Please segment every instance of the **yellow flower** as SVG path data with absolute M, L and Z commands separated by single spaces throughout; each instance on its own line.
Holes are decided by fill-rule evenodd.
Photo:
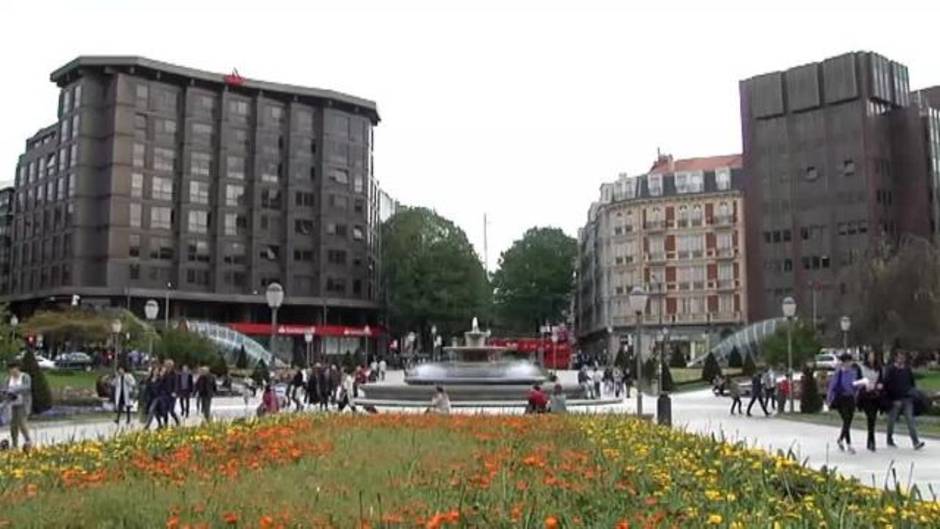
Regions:
M 707 523 L 710 525 L 718 525 L 722 523 L 723 519 L 721 515 L 719 514 L 710 514 L 708 518 Z

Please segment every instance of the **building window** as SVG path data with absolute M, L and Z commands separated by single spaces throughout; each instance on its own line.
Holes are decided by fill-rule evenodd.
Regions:
M 230 132 L 230 136 L 231 140 L 229 143 L 231 147 L 239 148 L 248 147 L 250 144 L 249 138 L 247 130 L 238 128 L 232 128 Z
M 295 117 L 297 131 L 305 133 L 311 133 L 313 128 L 313 116 L 312 112 L 305 110 L 298 110 L 293 113 Z
M 192 152 L 190 159 L 190 175 L 197 176 L 208 177 L 211 172 L 211 156 L 209 153 L 199 152 Z
M 268 112 L 271 125 L 279 126 L 283 123 L 284 109 L 278 106 L 268 106 Z
M 144 178 L 142 173 L 131 173 L 131 197 L 136 198 L 142 198 L 143 196 Z
M 228 236 L 242 235 L 247 232 L 247 217 L 244 215 L 240 215 L 232 213 L 226 213 L 224 216 L 224 234 Z
M 188 261 L 193 262 L 204 262 L 208 263 L 210 259 L 209 245 L 207 241 L 203 240 L 195 240 L 188 243 Z
M 208 232 L 208 212 L 198 210 L 188 211 L 188 223 L 187 221 L 188 232 L 193 233 L 204 234 Z
M 161 119 L 156 122 L 156 129 L 155 133 L 158 135 L 175 135 L 177 131 L 177 124 L 175 120 L 167 119 Z
M 718 191 L 723 191 L 731 189 L 731 172 L 730 168 L 718 168 L 715 172 L 716 187 Z
M 210 187 L 208 182 L 192 181 L 190 183 L 189 198 L 191 203 L 196 204 L 208 204 L 209 202 Z
M 650 174 L 648 177 L 648 191 L 651 196 L 662 196 L 662 174 Z
M 331 181 L 341 184 L 348 184 L 348 171 L 344 170 L 345 169 L 330 168 L 328 174 Z
M 160 148 L 159 147 L 154 149 L 154 157 L 153 166 L 155 170 L 170 172 L 175 170 L 176 155 L 174 149 Z
M 246 247 L 243 243 L 233 242 L 231 243 L 226 243 L 224 250 L 224 255 L 223 259 L 226 264 L 243 265 L 247 263 L 246 254 Z
M 211 142 L 213 131 L 212 125 L 204 123 L 194 122 L 191 127 L 193 138 L 195 140 L 206 143 Z
M 341 265 L 346 265 L 346 251 L 342 250 L 328 250 L 327 255 L 327 260 L 330 264 Z
M 843 163 L 843 167 L 842 169 L 843 175 L 847 177 L 854 176 L 856 171 L 855 164 L 854 160 L 850 159 L 846 159 Z
M 819 175 L 817 170 L 815 166 L 810 166 L 806 169 L 804 177 L 808 181 L 814 181 L 818 179 Z
M 266 161 L 262 163 L 261 178 L 261 182 L 272 183 L 278 183 L 282 169 L 282 164 L 272 161 Z
M 187 282 L 191 284 L 200 285 L 205 286 L 209 284 L 210 274 L 209 270 L 201 270 L 187 269 Z
M 158 108 L 175 113 L 177 106 L 177 93 L 172 90 L 166 89 L 157 91 L 157 99 L 156 103 Z
M 263 260 L 272 261 L 277 261 L 279 257 L 279 246 L 275 245 L 263 245 L 258 256 Z
M 344 139 L 348 138 L 349 134 L 349 128 L 350 122 L 348 117 L 343 115 L 330 115 L 327 121 L 327 131 L 329 134 L 336 135 Z
M 353 191 L 356 193 L 362 193 L 364 190 L 364 178 L 360 175 L 355 175 L 353 182 Z
M 345 238 L 347 234 L 347 226 L 344 224 L 330 223 L 326 223 L 326 233 L 330 235 L 334 235 Z
M 174 244 L 172 240 L 168 238 L 151 237 L 150 242 L 150 259 L 168 260 L 172 260 L 174 256 Z
M 136 86 L 136 93 L 137 107 L 148 108 L 149 104 L 149 87 L 145 84 L 139 82 Z
M 170 207 L 154 206 L 151 209 L 150 229 L 164 229 L 169 230 L 172 226 L 172 211 Z
M 135 263 L 129 265 L 129 279 L 136 280 L 140 279 L 140 265 Z
M 71 107 L 71 91 L 68 89 L 64 89 L 62 92 L 62 113 L 70 112 Z
M 226 162 L 227 177 L 231 179 L 243 180 L 245 176 L 245 158 L 240 156 L 236 156 L 228 155 Z
M 173 181 L 169 178 L 155 176 L 151 178 L 151 199 L 158 200 L 172 201 L 173 197 Z
M 77 114 L 72 117 L 72 125 L 71 138 L 73 139 L 77 138 L 80 133 L 80 120 L 81 114 Z M 62 139 L 65 140 L 64 136 Z
M 129 234 L 128 237 L 129 257 L 139 257 L 140 255 L 141 238 L 139 234 Z
M 226 206 L 244 206 L 246 202 L 245 197 L 245 190 L 243 185 L 232 185 L 230 184 L 226 186 Z
M 358 198 L 354 200 L 354 211 L 357 213 L 363 213 L 364 209 L 365 201 L 362 199 Z
M 129 223 L 130 227 L 139 228 L 141 227 L 142 210 L 142 206 L 138 203 L 129 203 Z
M 307 219 L 295 219 L 295 233 L 303 235 L 312 235 L 314 228 L 314 224 L 313 220 Z
M 229 110 L 231 114 L 238 116 L 248 116 L 248 102 L 243 100 L 233 100 L 229 102 Z
M 274 209 L 276 210 L 281 208 L 281 195 L 279 190 L 273 189 L 263 189 L 261 195 L 261 204 L 263 208 Z
M 146 138 L 147 134 L 147 116 L 141 113 L 137 113 L 134 117 L 134 122 L 135 136 L 140 139 Z
M 134 167 L 141 168 L 145 166 L 146 148 L 145 144 L 138 143 L 133 144 L 133 157 L 132 162 Z
M 364 230 L 362 226 L 353 226 L 352 234 L 352 238 L 355 240 L 363 240 L 364 236 Z
M 75 167 L 78 162 L 78 145 L 70 145 L 69 167 Z
M 343 196 L 339 195 L 330 195 L 330 206 L 337 209 L 342 209 L 344 210 L 348 208 L 348 197 Z
M 314 207 L 314 194 L 311 192 L 295 192 L 295 206 Z
M 326 284 L 326 291 L 339 294 L 345 294 L 345 280 L 342 278 L 336 278 L 328 277 Z
M 313 250 L 307 249 L 294 249 L 294 261 L 305 262 L 312 262 L 314 253 Z

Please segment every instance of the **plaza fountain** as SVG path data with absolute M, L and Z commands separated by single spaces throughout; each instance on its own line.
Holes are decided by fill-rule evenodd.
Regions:
M 529 359 L 516 356 L 514 351 L 505 347 L 493 346 L 486 343 L 489 333 L 480 330 L 477 318 L 473 318 L 471 330 L 464 333 L 464 345 L 457 345 L 443 348 L 444 359 L 419 364 L 405 371 L 403 378 L 363 386 L 363 394 L 354 401 L 358 404 L 389 408 L 426 407 L 438 385 L 444 387 L 454 408 L 525 408 L 528 391 L 536 384 L 541 384 L 546 392 L 550 393 L 555 383 L 545 371 Z M 570 406 L 608 404 L 613 401 L 581 400 L 581 390 L 575 381 L 561 384 Z

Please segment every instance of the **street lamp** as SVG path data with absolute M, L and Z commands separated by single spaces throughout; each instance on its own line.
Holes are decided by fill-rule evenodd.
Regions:
M 663 327 L 661 332 L 662 342 L 660 351 L 658 367 L 659 371 L 658 376 L 658 385 L 657 389 L 658 393 L 657 406 L 657 422 L 662 425 L 671 426 L 671 400 L 668 394 L 663 391 L 663 381 L 664 359 L 668 347 L 669 333 L 669 327 Z
M 629 297 L 629 304 L 636 317 L 636 336 L 634 352 L 635 358 L 635 377 L 637 388 L 636 404 L 638 417 L 642 415 L 642 392 L 640 386 L 640 376 L 642 364 L 641 357 L 641 342 L 643 318 L 643 314 L 646 308 L 649 295 L 641 288 L 637 286 L 631 290 Z
M 157 301 L 153 299 L 151 299 L 146 302 L 144 307 L 145 317 L 152 326 L 158 315 L 159 311 L 159 305 Z M 149 334 L 149 356 L 153 357 L 153 328 Z
M 306 330 L 304 334 L 304 340 L 306 345 L 306 349 L 307 365 L 310 366 L 312 362 L 311 355 L 311 346 L 313 339 L 313 328 L 311 327 Z
M 265 294 L 267 303 L 271 310 L 271 326 L 270 349 L 273 356 L 276 334 L 277 318 L 277 311 L 283 302 L 284 296 L 284 291 L 282 286 L 277 282 L 271 282 L 267 287 Z
M 15 314 L 10 317 L 9 323 L 11 327 L 11 340 L 15 339 L 16 331 L 16 327 L 18 326 L 19 322 L 18 318 Z
M 114 338 L 114 357 L 113 368 L 115 372 L 120 361 L 120 342 L 122 327 L 122 323 L 120 319 L 114 319 L 111 323 L 111 328 Z
M 792 341 L 792 324 L 796 314 L 797 307 L 794 298 L 787 296 L 782 303 L 782 311 L 787 320 L 788 369 L 787 375 L 789 395 L 788 394 L 790 414 L 795 412 L 793 376 Z M 800 382 L 805 384 L 805 381 Z
M 848 333 L 851 327 L 851 320 L 849 316 L 845 315 L 840 320 L 840 327 L 842 331 L 843 335 L 843 350 L 848 353 Z
M 553 367 L 552 370 L 556 369 L 557 363 L 557 346 L 559 339 L 558 332 L 551 332 L 551 338 L 552 346 L 551 355 Z
M 431 358 L 436 361 L 437 359 L 436 343 L 437 331 L 436 325 L 432 325 L 430 329 L 431 337 Z
M 169 329 L 170 303 L 170 291 L 173 287 L 172 282 L 166 282 L 165 299 L 164 315 L 165 321 L 165 329 Z

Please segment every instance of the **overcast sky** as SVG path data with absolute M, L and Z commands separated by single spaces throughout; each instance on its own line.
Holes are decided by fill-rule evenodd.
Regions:
M 909 66 L 912 88 L 940 84 L 940 7 L 915 9 L 916 2 L 788 0 L 786 9 L 764 10 L 754 2 L 657 0 L 649 8 L 621 7 L 646 2 L 448 1 L 207 1 L 9 1 L 0 2 L 3 118 L 0 122 L 0 180 L 11 180 L 26 137 L 55 120 L 57 89 L 47 80 L 50 72 L 80 54 L 134 54 L 212 71 L 227 72 L 235 66 L 244 77 L 338 90 L 377 101 L 382 119 L 375 133 L 375 172 L 383 188 L 406 204 L 430 206 L 462 226 L 483 257 L 483 214 L 489 217 L 489 265 L 494 270 L 501 253 L 530 226 L 558 225 L 574 237 L 601 185 L 623 172 L 638 174 L 649 168 L 658 147 L 680 158 L 740 152 L 738 80 L 754 75 L 813 61 L 852 50 L 874 50 Z

